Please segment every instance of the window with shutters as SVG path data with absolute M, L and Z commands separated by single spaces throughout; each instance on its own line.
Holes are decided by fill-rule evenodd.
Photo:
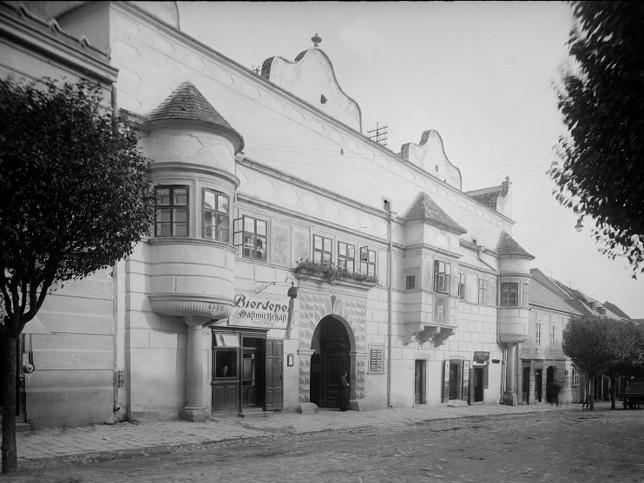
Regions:
M 439 260 L 434 260 L 434 291 L 444 293 L 449 293 L 449 291 L 451 280 L 451 268 L 450 264 Z
M 374 345 L 370 346 L 369 355 L 369 373 L 384 373 L 384 345 Z

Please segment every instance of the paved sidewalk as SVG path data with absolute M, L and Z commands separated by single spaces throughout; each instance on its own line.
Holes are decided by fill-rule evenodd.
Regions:
M 421 406 L 414 408 L 398 408 L 369 411 L 342 411 L 321 409 L 317 415 L 304 415 L 293 413 L 277 413 L 269 417 L 241 418 L 236 416 L 214 417 L 205 422 L 165 421 L 95 425 L 82 427 L 41 429 L 17 434 L 17 444 L 20 468 L 29 468 L 94 461 L 109 460 L 124 456 L 157 454 L 178 451 L 184 447 L 191 447 L 232 440 L 271 436 L 278 434 L 295 434 L 366 426 L 405 425 L 427 420 L 554 411 L 581 411 L 580 404 L 559 407 L 546 404 L 524 406 L 480 405 L 449 407 L 445 405 L 437 406 Z

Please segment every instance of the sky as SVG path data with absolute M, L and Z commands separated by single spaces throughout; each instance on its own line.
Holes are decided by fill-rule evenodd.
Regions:
M 513 238 L 535 257 L 530 266 L 602 302 L 610 301 L 632 318 L 644 318 L 644 274 L 635 281 L 625 258 L 610 259 L 600 253 L 591 233 L 591 219 L 580 233 L 574 229 L 577 219 L 573 212 L 560 206 L 552 194 L 554 183 L 546 173 L 555 157 L 556 140 L 566 132 L 556 105 L 555 83 L 567 58 L 566 43 L 572 22 L 569 6 L 562 2 L 179 2 L 180 30 L 249 69 L 260 67 L 265 59 L 277 55 L 291 61 L 301 52 L 313 46 L 310 39 L 317 33 L 322 40 L 319 46 L 329 57 L 342 90 L 361 107 L 363 134 L 379 125 L 387 127 L 387 146 L 397 154 L 404 143 L 419 143 L 423 132 L 434 128 L 442 137 L 447 158 L 461 170 L 464 191 L 499 185 L 508 175 L 513 186 Z

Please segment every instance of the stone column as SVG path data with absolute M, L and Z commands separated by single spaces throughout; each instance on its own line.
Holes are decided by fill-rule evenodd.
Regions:
M 188 337 L 186 357 L 186 405 L 182 411 L 181 418 L 190 421 L 206 421 L 210 416 L 210 408 L 204 404 L 204 365 L 202 345 L 203 325 L 203 320 L 190 317 L 186 317 L 184 321 L 188 327 Z
M 516 382 L 516 364 L 517 344 L 508 344 L 507 348 L 506 371 L 506 381 L 505 379 L 506 386 L 503 397 L 503 405 L 515 406 L 517 405 Z

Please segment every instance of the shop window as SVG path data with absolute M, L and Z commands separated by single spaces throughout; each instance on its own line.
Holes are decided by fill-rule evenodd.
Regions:
M 370 346 L 369 357 L 369 372 L 374 373 L 380 373 L 384 372 L 384 346 Z
M 355 272 L 355 246 L 353 245 L 342 242 L 338 242 L 338 266 L 345 269 L 350 272 Z
M 216 191 L 208 189 L 203 189 L 203 237 L 224 242 L 229 242 L 230 235 L 229 196 Z
M 332 239 L 318 235 L 313 235 L 313 261 L 321 265 L 327 265 L 331 264 L 332 260 Z
M 501 306 L 519 306 L 519 296 L 518 292 L 519 288 L 519 283 L 501 283 Z
M 241 246 L 242 257 L 260 260 L 267 260 L 267 222 L 250 216 L 245 215 L 240 218 L 234 220 L 233 227 L 233 242 L 235 246 Z
M 479 277 L 478 282 L 478 303 L 481 304 L 488 304 L 488 280 Z
M 376 273 L 376 250 L 371 250 L 368 246 L 360 247 L 360 269 L 361 273 L 371 276 L 375 277 Z
M 184 237 L 188 236 L 188 211 L 189 189 L 187 186 L 157 186 L 155 189 L 156 198 L 155 213 L 155 237 Z
M 449 289 L 451 281 L 451 264 L 438 260 L 434 260 L 434 291 L 444 293 L 449 293 Z

